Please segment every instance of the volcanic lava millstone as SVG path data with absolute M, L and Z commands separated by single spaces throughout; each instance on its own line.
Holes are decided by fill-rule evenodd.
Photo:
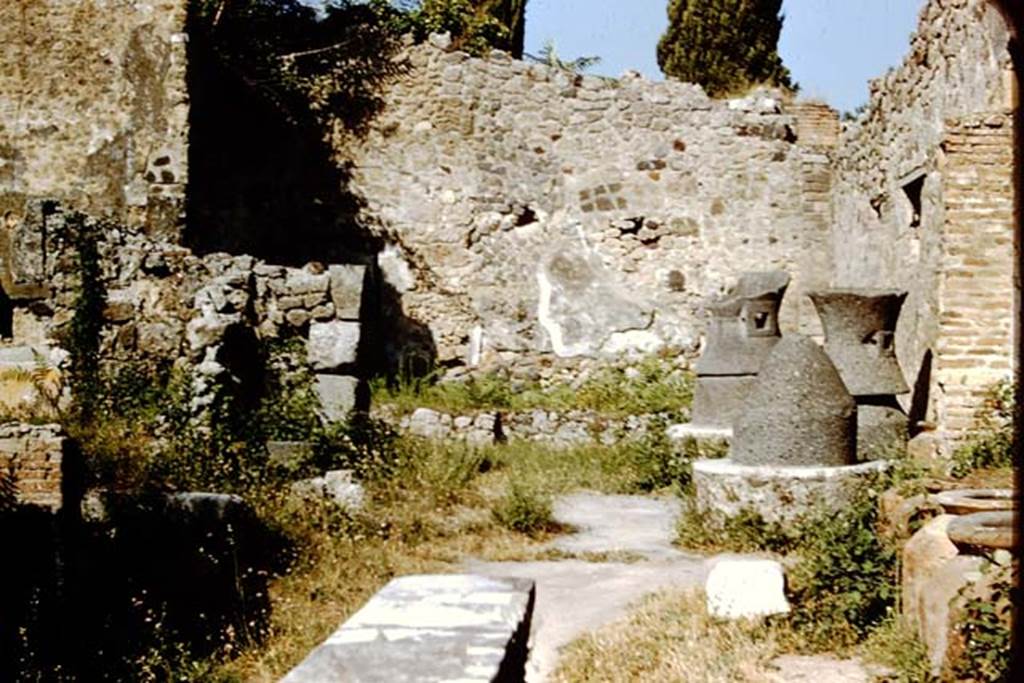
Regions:
M 778 311 L 791 278 L 783 271 L 743 273 L 736 287 L 724 296 L 710 302 L 707 307 L 711 315 L 707 331 L 705 351 L 695 365 L 697 377 L 691 424 L 702 427 L 730 428 L 735 420 L 764 360 L 780 338 Z
M 858 404 L 858 458 L 862 460 L 872 459 L 883 454 L 888 446 L 906 446 L 909 419 L 895 397 L 909 391 L 895 353 L 895 329 L 907 292 L 879 289 L 830 289 L 808 293 L 822 321 L 825 333 L 825 350 L 835 364 L 844 382 Z
M 813 341 L 801 335 L 788 335 L 779 341 L 765 362 L 734 428 L 731 458 L 737 463 L 748 465 L 808 466 L 841 466 L 855 463 L 857 406 L 828 355 Z

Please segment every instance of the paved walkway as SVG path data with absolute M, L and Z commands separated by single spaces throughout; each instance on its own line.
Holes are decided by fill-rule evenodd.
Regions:
M 627 616 L 630 608 L 641 596 L 664 589 L 702 586 L 706 574 L 708 558 L 679 551 L 672 544 L 680 505 L 676 499 L 582 493 L 557 498 L 553 510 L 556 521 L 575 527 L 576 532 L 554 540 L 550 546 L 572 554 L 624 554 L 637 561 L 617 562 L 590 562 L 579 559 L 529 562 L 466 562 L 466 571 L 487 576 L 534 579 L 537 593 L 531 633 L 531 653 L 527 671 L 527 683 L 543 682 L 555 669 L 561 648 L 585 633 Z M 866 683 L 871 679 L 858 660 L 839 660 L 826 656 L 786 656 L 776 659 L 765 680 L 774 683 Z
M 527 675 L 529 683 L 541 682 L 555 669 L 559 649 L 581 635 L 627 615 L 629 606 L 644 595 L 669 587 L 690 587 L 702 584 L 704 557 L 680 552 L 671 545 L 679 507 L 678 500 L 580 493 L 559 498 L 553 507 L 556 521 L 574 526 L 578 532 L 552 541 L 552 547 L 575 554 L 598 553 L 624 553 L 637 558 L 637 562 L 589 562 L 576 559 L 534 562 L 467 562 L 466 571 L 482 575 L 532 578 L 537 582 L 537 601 L 533 618 L 531 654 Z

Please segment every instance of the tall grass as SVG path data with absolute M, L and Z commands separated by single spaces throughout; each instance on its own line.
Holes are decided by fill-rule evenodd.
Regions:
M 405 414 L 422 406 L 449 413 L 463 413 L 485 410 L 524 411 L 536 409 L 555 411 L 584 410 L 618 416 L 654 413 L 667 413 L 684 416 L 692 401 L 693 379 L 692 373 L 673 367 L 671 362 L 656 356 L 649 356 L 632 368 L 601 368 L 577 384 L 563 382 L 545 386 L 538 382 L 515 380 L 498 373 L 475 375 L 463 381 L 408 380 L 390 386 L 382 378 L 372 384 L 374 402 Z

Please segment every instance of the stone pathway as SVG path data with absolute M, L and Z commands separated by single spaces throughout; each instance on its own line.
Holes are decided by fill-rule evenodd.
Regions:
M 468 562 L 465 569 L 472 573 L 498 577 L 530 578 L 536 581 L 537 601 L 533 618 L 531 654 L 527 675 L 529 683 L 543 681 L 555 668 L 560 648 L 583 634 L 627 615 L 629 607 L 644 595 L 666 588 L 700 586 L 704 575 L 704 557 L 679 552 L 671 543 L 679 507 L 678 500 L 580 493 L 559 498 L 553 507 L 556 521 L 574 526 L 578 532 L 552 541 L 552 547 L 571 553 L 625 553 L 638 558 L 638 562 L 588 562 L 576 559 L 532 562 Z
M 579 493 L 557 498 L 553 510 L 556 521 L 573 526 L 577 532 L 553 540 L 551 547 L 572 554 L 624 554 L 638 561 L 590 562 L 578 559 L 524 562 L 486 562 L 471 560 L 464 565 L 467 572 L 492 577 L 528 578 L 536 581 L 536 604 L 533 617 L 527 683 L 543 682 L 555 669 L 561 648 L 582 635 L 628 615 L 632 605 L 644 595 L 668 588 L 701 587 L 711 558 L 682 552 L 671 545 L 680 508 L 676 499 Z M 774 671 L 765 679 L 773 683 L 866 683 L 872 679 L 858 660 L 840 660 L 825 656 L 786 656 L 773 660 Z

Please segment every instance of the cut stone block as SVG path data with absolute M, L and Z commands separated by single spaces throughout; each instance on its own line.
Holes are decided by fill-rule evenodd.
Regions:
M 365 496 L 365 492 L 361 484 L 353 480 L 353 470 L 330 470 L 322 476 L 298 481 L 291 485 L 292 494 L 304 499 L 317 498 L 323 498 L 333 502 L 343 509 L 348 510 L 357 510 L 362 507 Z
M 708 612 L 713 617 L 732 619 L 764 616 L 789 612 L 790 608 L 784 593 L 784 572 L 780 562 L 764 559 L 744 559 L 720 558 L 714 560 L 706 580 L 705 587 Z
M 356 322 L 340 321 L 323 322 L 315 322 L 310 325 L 307 345 L 308 361 L 313 370 L 317 372 L 333 372 L 356 362 L 360 334 L 360 324 Z
M 360 319 L 360 310 L 367 269 L 365 265 L 331 265 L 328 269 L 328 274 L 330 278 L 330 293 L 335 309 L 335 314 L 339 319 L 356 321 Z
M 351 376 L 318 374 L 315 379 L 314 387 L 320 402 L 320 411 L 323 419 L 329 422 L 337 422 L 346 420 L 356 404 L 356 396 L 359 383 L 359 379 Z
M 535 596 L 534 581 L 526 579 L 490 578 L 472 575 L 416 575 L 394 579 L 283 679 L 281 683 L 340 683 L 344 682 L 417 683 L 449 681 L 520 681 L 524 679 L 528 637 Z

